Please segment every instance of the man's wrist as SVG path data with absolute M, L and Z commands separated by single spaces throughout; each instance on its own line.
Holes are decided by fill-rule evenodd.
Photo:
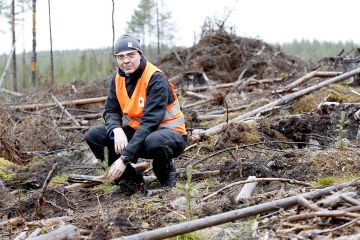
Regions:
M 122 162 L 126 165 L 130 163 L 130 158 L 127 156 L 121 156 L 120 158 Z

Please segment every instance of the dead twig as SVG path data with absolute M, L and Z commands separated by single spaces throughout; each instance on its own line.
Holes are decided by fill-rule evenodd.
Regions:
M 50 94 L 51 97 L 61 110 L 74 122 L 76 126 L 80 126 L 80 123 L 69 113 L 58 99 L 51 93 Z
M 44 203 L 45 203 L 44 196 L 45 192 L 55 170 L 57 165 L 57 163 L 55 163 L 50 170 L 44 183 L 40 192 L 39 197 L 37 202 L 36 213 L 38 216 L 42 216 L 41 208 Z
M 360 214 L 354 213 L 348 211 L 342 210 L 332 210 L 334 211 L 329 210 L 325 210 L 323 211 L 322 211 L 307 213 L 300 214 L 288 217 L 286 220 L 291 222 L 296 221 L 300 221 L 309 219 L 317 217 L 332 217 L 330 218 L 339 217 L 343 217 L 360 218 Z M 360 207 L 356 207 L 359 209 L 357 209 L 359 212 L 360 208 Z
M 340 197 L 341 199 L 355 206 L 360 206 L 360 201 L 357 200 L 353 198 L 352 197 L 345 194 L 341 194 Z
M 334 228 L 322 230 L 320 231 L 316 231 L 316 234 L 323 234 L 333 232 L 341 229 L 352 225 L 356 223 L 360 220 L 360 218 L 356 218 L 349 222 Z
M 102 221 L 106 220 L 106 217 L 104 211 L 100 202 L 99 196 L 100 195 L 96 194 L 97 200 L 99 206 L 100 214 L 101 212 L 101 217 Z
M 183 106 L 184 109 L 193 107 L 202 105 L 206 103 L 208 103 L 214 100 L 212 99 L 207 99 L 205 100 L 200 100 L 196 102 L 189 104 Z
M 202 94 L 197 93 L 190 91 L 186 91 L 183 93 L 187 96 L 188 96 L 201 99 L 206 100 L 212 100 L 212 97 Z

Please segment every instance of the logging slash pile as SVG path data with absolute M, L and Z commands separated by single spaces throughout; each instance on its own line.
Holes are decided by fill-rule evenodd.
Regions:
M 151 169 L 151 160 L 141 159 L 134 167 L 145 174 L 146 189 L 131 196 L 113 196 L 114 186 L 101 179 L 105 166 L 94 158 L 84 141 L 84 135 L 90 127 L 103 122 L 102 113 L 110 78 L 88 83 L 77 82 L 61 87 L 41 90 L 36 93 L 18 96 L 1 93 L 0 123 L 0 239 L 121 239 L 161 239 L 182 235 L 182 239 L 359 239 L 360 207 L 359 187 L 360 157 L 360 87 L 357 48 L 353 55 L 330 57 L 315 63 L 305 62 L 259 40 L 239 37 L 220 30 L 205 33 L 200 41 L 191 48 L 174 50 L 156 63 L 166 74 L 170 82 L 174 83 L 185 114 L 189 140 L 185 152 L 176 160 L 178 185 L 171 189 L 156 188 L 156 179 Z

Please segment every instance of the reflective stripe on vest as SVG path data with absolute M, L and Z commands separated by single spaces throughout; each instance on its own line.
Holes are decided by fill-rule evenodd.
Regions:
M 173 106 L 170 110 L 166 111 L 165 115 L 163 120 L 165 120 L 169 119 L 173 117 L 180 111 L 181 111 L 180 106 L 180 105 L 177 101 L 176 105 Z
M 179 125 L 185 124 L 184 123 L 185 121 L 184 116 L 182 116 L 178 118 L 169 122 L 165 123 L 161 123 L 159 127 L 159 129 L 164 128 L 168 128 L 172 129 Z
M 141 119 L 146 101 L 146 93 L 149 82 L 153 73 L 157 72 L 161 72 L 161 70 L 149 62 L 147 62 L 144 71 L 138 81 L 135 87 L 132 97 L 130 99 L 127 93 L 126 86 L 125 82 L 126 82 L 125 78 L 117 74 L 116 76 L 115 83 L 116 93 L 118 101 L 123 112 L 123 126 L 130 126 L 136 130 L 139 128 Z M 180 108 L 180 104 L 177 97 L 175 93 L 173 84 L 169 83 L 170 87 L 172 93 L 174 98 L 174 102 L 168 105 L 164 116 L 159 126 L 159 129 L 164 128 L 169 128 L 179 132 L 182 135 L 186 135 L 185 123 L 184 116 Z

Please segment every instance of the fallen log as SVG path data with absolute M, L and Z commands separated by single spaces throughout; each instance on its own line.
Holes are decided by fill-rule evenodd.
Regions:
M 128 236 L 114 239 L 112 240 L 135 240 L 144 239 L 149 240 L 162 239 L 171 237 L 218 225 L 253 216 L 282 208 L 287 208 L 296 205 L 298 202 L 298 196 L 309 200 L 316 199 L 325 195 L 327 195 L 334 191 L 337 191 L 345 187 L 359 185 L 360 181 L 355 181 L 336 185 L 306 193 L 265 203 L 245 208 L 234 210 L 227 212 L 195 220 L 161 228 Z
M 68 101 L 59 102 L 64 106 L 75 105 L 81 105 L 98 103 L 102 103 L 106 101 L 107 97 L 105 96 L 106 97 L 101 97 L 82 99 L 80 99 Z M 20 105 L 13 106 L 15 105 L 8 106 L 8 109 L 13 110 L 32 110 L 44 108 L 54 107 L 59 106 L 55 103 L 42 103 L 38 104 Z
M 253 116 L 260 112 L 266 111 L 266 110 L 275 106 L 283 105 L 311 92 L 315 91 L 330 84 L 344 80 L 355 75 L 360 74 L 360 68 L 351 71 L 330 79 L 304 89 L 297 92 L 286 95 L 277 100 L 267 104 L 261 107 L 257 108 L 230 120 L 226 124 L 226 122 L 210 128 L 204 131 L 202 135 L 195 135 L 191 136 L 190 140 L 194 142 L 199 141 L 204 137 L 213 135 L 220 132 L 231 123 L 238 123 L 245 119 Z
M 279 90 L 277 90 L 273 93 L 287 93 L 294 88 L 307 81 L 313 78 L 318 77 L 334 77 L 339 75 L 343 73 L 341 72 L 329 72 L 317 71 L 313 71 L 300 78 L 290 84 Z

